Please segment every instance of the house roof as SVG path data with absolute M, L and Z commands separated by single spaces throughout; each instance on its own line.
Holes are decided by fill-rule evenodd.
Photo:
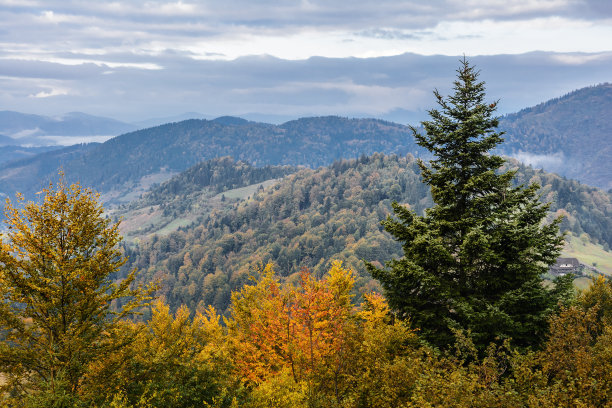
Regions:
M 560 267 L 562 265 L 571 265 L 571 267 L 579 267 L 580 265 L 579 261 L 575 258 L 560 258 L 562 257 L 558 258 L 557 259 L 554 266 L 556 267 Z

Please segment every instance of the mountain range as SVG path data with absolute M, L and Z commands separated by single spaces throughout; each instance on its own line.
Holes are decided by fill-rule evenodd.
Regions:
M 612 188 L 612 84 L 607 83 L 578 90 L 561 97 L 504 117 L 500 122 L 500 128 L 506 132 L 504 136 L 506 141 L 502 148 L 505 153 L 513 156 L 524 162 L 544 168 L 549 171 L 557 172 L 569 178 L 577 179 L 584 183 L 607 189 Z
M 404 155 L 408 153 L 424 158 L 425 151 L 417 145 L 408 126 L 376 119 L 355 119 L 328 116 L 297 119 L 278 125 L 249 121 L 239 118 L 223 117 L 212 120 L 188 120 L 125 133 L 99 144 L 91 144 L 65 148 L 0 165 L 0 193 L 9 195 L 18 190 L 29 196 L 57 174 L 60 166 L 69 178 L 108 194 L 108 202 L 121 202 L 124 196 L 136 190 L 145 191 L 151 180 L 161 182 L 201 161 L 228 155 L 255 165 L 301 165 L 313 168 L 328 165 L 339 158 L 354 158 L 376 152 Z M 612 188 L 612 116 L 608 114 L 612 109 L 612 84 L 602 84 L 576 91 L 564 96 L 501 118 L 499 129 L 505 131 L 506 143 L 500 146 L 500 153 L 515 156 L 528 163 L 606 189 Z M 5 124 L 0 133 L 9 134 L 21 123 L 22 127 L 36 126 L 49 132 L 56 131 L 60 123 L 77 123 L 74 132 L 94 129 L 93 122 L 105 125 L 95 129 L 117 130 L 126 124 L 100 121 L 87 115 L 68 115 L 63 121 L 55 122 L 32 115 L 34 122 L 26 126 L 26 117 L 10 112 L 2 112 L 0 118 L 13 118 L 12 125 Z
M 89 140 L 95 136 L 107 138 L 137 129 L 135 125 L 126 123 L 113 119 L 85 114 L 80 112 L 72 112 L 61 116 L 55 117 L 21 113 L 12 111 L 0 111 L 0 133 L 9 136 L 13 139 L 12 143 L 7 143 L 0 139 L 3 144 L 33 145 L 38 146 L 59 144 L 63 145 L 79 143 Z

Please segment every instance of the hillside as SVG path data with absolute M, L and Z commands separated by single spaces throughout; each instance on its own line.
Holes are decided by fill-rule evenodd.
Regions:
M 202 162 L 175 176 L 160 185 L 154 187 L 139 199 L 110 212 L 111 216 L 116 219 L 122 219 L 121 232 L 128 241 L 144 239 L 154 234 L 165 235 L 179 228 L 186 227 L 196 222 L 200 222 L 214 210 L 219 210 L 230 207 L 238 200 L 253 196 L 259 189 L 272 185 L 286 175 L 296 172 L 296 168 L 288 166 L 266 166 L 257 168 L 241 161 L 237 162 L 228 157 Z
M 70 136 L 75 137 L 107 135 L 116 135 L 134 130 L 136 126 L 108 118 L 90 115 L 79 112 L 71 112 L 59 117 L 53 117 L 9 111 L 0 111 L 0 133 L 8 135 L 17 140 L 19 144 L 42 145 L 55 144 L 52 136 Z
M 506 141 L 502 148 L 507 153 L 523 161 L 543 166 L 545 170 L 557 172 L 569 178 L 577 179 L 584 183 L 606 189 L 612 189 L 612 84 L 602 84 L 595 86 L 581 89 L 560 97 L 502 118 L 499 128 L 506 131 Z
M 423 156 L 425 151 L 416 145 L 410 127 L 375 119 L 351 119 L 334 116 L 297 119 L 278 126 L 231 117 L 222 117 L 212 120 L 189 120 L 126 133 L 86 150 L 70 155 L 42 155 L 31 159 L 27 168 L 21 162 L 0 167 L 0 193 L 11 194 L 17 189 L 31 197 L 45 181 L 53 178 L 61 165 L 71 181 L 77 180 L 104 193 L 108 203 L 128 202 L 147 189 L 152 179 L 161 182 L 199 162 L 227 155 L 257 165 L 301 165 L 314 168 L 331 164 L 334 160 L 353 158 L 378 152 L 388 154 Z M 501 146 L 500 152 L 581 182 L 607 189 L 612 188 L 612 146 L 610 139 L 612 132 L 612 85 L 606 84 L 579 90 L 567 95 L 502 118 L 499 129 L 506 131 L 506 143 Z M 72 120 L 82 117 L 77 115 Z
M 382 231 L 380 222 L 390 212 L 390 205 L 393 200 L 406 204 L 419 213 L 432 204 L 427 186 L 421 183 L 415 159 L 411 156 L 402 157 L 377 154 L 355 160 L 343 160 L 316 170 L 304 169 L 263 190 L 259 189 L 249 200 L 236 203 L 233 208 L 214 212 L 199 223 L 184 227 L 163 236 L 154 236 L 137 246 L 131 245 L 126 249 L 131 261 L 126 268 L 139 267 L 144 281 L 156 279 L 161 282 L 163 295 L 172 306 L 186 304 L 191 308 L 211 304 L 224 311 L 229 303 L 230 293 L 246 283 L 255 266 L 261 263 L 274 262 L 283 276 L 292 276 L 305 266 L 319 276 L 328 269 L 330 260 L 339 259 L 358 272 L 357 291 L 361 293 L 377 286 L 366 272 L 362 259 L 380 263 L 401 255 L 401 247 Z M 540 171 L 520 166 L 520 181 L 541 181 L 543 198 L 552 201 L 551 212 L 569 215 L 562 227 L 577 234 L 589 233 L 589 239 L 602 243 L 607 250 L 612 242 L 612 199 L 608 193 Z M 168 193 L 167 200 L 175 200 Z
M 225 156 L 230 156 L 259 166 L 268 165 L 305 165 L 312 167 L 327 165 L 340 158 L 349 158 L 380 151 L 403 154 L 418 151 L 408 127 L 373 119 L 351 119 L 336 117 L 323 117 L 296 120 L 279 126 L 226 118 L 219 120 L 189 120 L 124 134 L 62 162 L 63 169 L 70 180 L 78 179 L 83 184 L 104 192 L 119 190 L 114 199 L 132 190 L 145 177 L 158 174 L 166 174 L 166 178 L 204 160 Z M 49 170 L 47 174 L 31 173 L 17 165 L 0 168 L 0 192 L 8 193 L 17 189 L 26 194 L 32 194 L 44 179 L 53 177 L 60 163 L 59 157 L 40 157 Z M 13 180 L 19 173 L 19 182 Z

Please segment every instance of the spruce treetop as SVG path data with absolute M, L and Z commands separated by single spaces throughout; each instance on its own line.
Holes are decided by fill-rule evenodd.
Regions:
M 489 152 L 503 141 L 501 133 L 496 131 L 498 120 L 494 115 L 497 103 L 485 103 L 485 85 L 478 80 L 478 71 L 463 59 L 457 72 L 453 95 L 445 97 L 434 91 L 439 108 L 430 110 L 431 121 L 423 122 L 425 135 L 413 130 L 418 143 L 429 150 L 435 157 L 428 163 L 419 162 L 424 182 L 430 186 L 435 206 L 420 216 L 397 203 L 393 204 L 395 215 L 382 222 L 386 230 L 403 244 L 404 258 L 389 261 L 382 270 L 368 264 L 370 271 L 381 283 L 392 307 L 402 316 L 409 317 L 426 339 L 437 346 L 448 347 L 454 340 L 454 334 L 458 329 L 469 333 L 476 345 L 482 349 L 492 341 L 510 339 L 520 346 L 536 346 L 546 334 L 546 317 L 556 303 L 558 292 L 543 289 L 540 277 L 558 256 L 563 239 L 558 230 L 559 220 L 544 225 L 548 207 L 539 202 L 538 185 L 513 187 L 514 171 L 500 172 L 504 159 Z

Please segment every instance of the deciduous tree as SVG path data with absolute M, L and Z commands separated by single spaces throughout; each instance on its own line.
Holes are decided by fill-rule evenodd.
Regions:
M 4 212 L 8 229 L 0 239 L 0 372 L 3 376 L 2 395 L 14 397 L 23 404 L 25 400 L 44 406 L 71 406 L 79 401 L 79 395 L 86 385 L 85 374 L 89 365 L 107 356 L 122 345 L 112 339 L 121 319 L 135 311 L 143 302 L 150 292 L 142 287 L 132 288 L 135 270 L 120 282 L 113 281 L 113 275 L 125 261 L 118 247 L 121 238 L 118 231 L 118 224 L 113 224 L 105 217 L 97 195 L 77 184 L 67 186 L 62 178 L 57 185 L 51 185 L 42 191 L 43 197 L 40 203 L 30 202 L 23 204 L 20 196 L 16 205 L 7 200 Z

